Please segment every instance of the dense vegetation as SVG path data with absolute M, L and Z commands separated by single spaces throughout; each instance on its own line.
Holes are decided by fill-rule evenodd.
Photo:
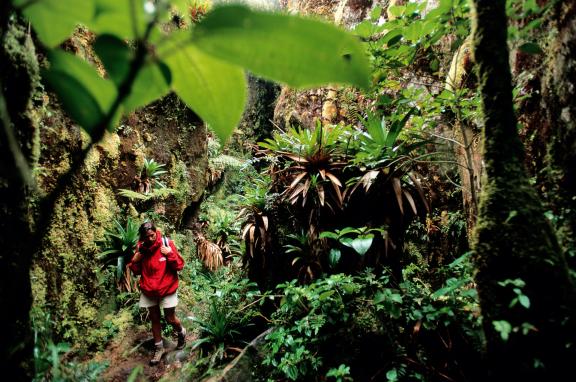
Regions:
M 240 380 L 369 381 L 474 381 L 524 379 L 537 375 L 543 381 L 565 375 L 576 352 L 574 208 L 574 154 L 573 93 L 576 6 L 557 1 L 505 0 L 373 1 L 354 6 L 342 2 L 335 17 L 349 32 L 317 19 L 334 17 L 323 2 L 291 6 L 315 19 L 230 6 L 215 7 L 192 1 L 15 1 L 2 4 L 0 100 L 2 166 L 0 192 L 5 219 L 0 242 L 10 256 L 1 254 L 2 302 L 14 315 L 2 319 L 2 367 L 18 380 L 65 381 L 110 379 L 199 380 L 218 375 L 234 359 L 228 378 Z M 112 372 L 115 360 L 102 355 L 125 344 L 125 358 L 147 346 L 133 334 L 147 331 L 147 316 L 138 307 L 137 279 L 127 269 L 137 239 L 139 223 L 149 218 L 171 236 L 187 262 L 181 277 L 179 310 L 192 337 L 180 360 L 167 359 L 160 375 L 140 365 L 122 377 Z M 279 95 L 271 82 L 254 79 L 253 74 L 284 85 Z

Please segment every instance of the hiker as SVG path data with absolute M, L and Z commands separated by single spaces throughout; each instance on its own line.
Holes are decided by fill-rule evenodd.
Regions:
M 145 222 L 139 228 L 139 241 L 129 266 L 133 273 L 141 276 L 139 284 L 141 293 L 139 304 L 140 308 L 148 308 L 150 318 L 152 322 L 152 329 L 155 345 L 155 353 L 149 364 L 154 365 L 159 363 L 165 351 L 161 334 L 161 315 L 160 308 L 163 308 L 166 321 L 171 324 L 178 336 L 177 349 L 184 348 L 186 340 L 186 331 L 174 312 L 178 302 L 177 294 L 178 282 L 178 272 L 184 267 L 184 261 L 172 241 L 162 235 L 152 222 Z

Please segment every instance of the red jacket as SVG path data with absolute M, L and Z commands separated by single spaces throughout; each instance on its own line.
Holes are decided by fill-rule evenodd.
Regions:
M 160 298 L 175 293 L 178 287 L 178 276 L 177 272 L 183 269 L 184 261 L 174 245 L 173 241 L 168 239 L 169 245 L 172 251 L 166 255 L 163 255 L 160 250 L 162 243 L 162 236 L 160 230 L 156 230 L 156 240 L 150 247 L 140 240 L 137 245 L 136 251 L 141 253 L 142 257 L 140 261 L 136 262 L 130 261 L 129 266 L 133 273 L 140 276 L 140 290 L 147 296 L 154 298 Z

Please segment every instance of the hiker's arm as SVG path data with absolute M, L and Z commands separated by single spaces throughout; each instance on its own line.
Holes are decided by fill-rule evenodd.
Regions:
M 168 263 L 169 266 L 173 269 L 177 271 L 178 271 L 182 270 L 184 266 L 184 262 L 183 259 L 176 248 L 173 242 L 174 241 L 169 241 L 169 247 L 170 251 L 162 251 L 162 253 L 166 256 Z
M 129 267 L 135 275 L 140 275 L 141 273 L 141 263 L 140 263 L 142 256 L 138 249 L 137 249 L 131 260 L 131 261 L 128 265 Z

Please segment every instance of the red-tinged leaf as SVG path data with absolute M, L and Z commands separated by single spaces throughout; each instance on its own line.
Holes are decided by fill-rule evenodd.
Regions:
M 291 154 L 284 154 L 284 156 L 288 157 L 288 158 L 300 163 L 307 163 L 308 161 L 308 160 L 300 156 Z
M 245 240 L 246 240 L 246 237 L 250 229 L 253 225 L 251 222 L 244 227 L 242 234 L 242 239 Z
M 326 175 L 332 182 L 340 187 L 342 187 L 342 184 L 338 178 L 333 174 L 329 172 L 326 172 Z
M 294 177 L 294 179 L 290 185 L 289 188 L 291 188 L 293 187 L 301 181 L 307 174 L 306 172 L 302 172 Z
M 317 190 L 319 199 L 321 206 L 324 206 L 325 202 L 325 194 L 324 189 L 320 184 L 318 187 L 317 185 Z
M 413 198 L 409 192 L 405 190 L 402 190 L 403 193 L 405 197 L 408 201 L 411 207 L 414 214 L 417 214 L 417 211 L 414 199 Z
M 326 180 L 326 171 L 324 169 L 320 169 L 319 172 L 323 180 Z
M 308 194 L 310 185 L 311 184 L 310 179 L 307 179 L 304 184 L 303 191 L 303 195 L 306 196 Z
M 372 170 L 368 172 L 363 176 L 362 177 L 360 181 L 363 185 L 366 192 L 368 192 L 369 189 L 374 182 L 374 178 L 375 180 L 379 173 L 379 171 L 377 170 Z
M 430 211 L 429 206 L 425 197 L 424 191 L 420 183 L 412 173 L 408 173 L 409 178 L 411 179 L 425 207 L 427 212 L 429 212 Z
M 396 197 L 401 214 L 403 214 L 403 208 L 402 189 L 399 177 L 393 177 L 392 179 L 392 183 L 396 196 Z
M 303 183 L 305 184 L 300 184 L 296 187 L 294 189 L 288 199 L 293 199 L 293 198 L 298 196 L 306 186 L 306 185 L 308 182 Z

